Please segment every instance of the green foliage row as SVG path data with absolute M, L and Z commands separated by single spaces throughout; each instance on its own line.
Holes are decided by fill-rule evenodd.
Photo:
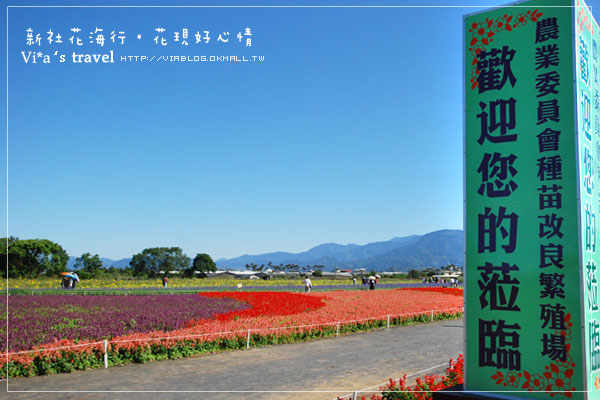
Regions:
M 66 270 L 69 255 L 59 244 L 46 239 L 31 239 L 23 240 L 13 237 L 0 239 L 4 245 L 0 247 L 0 258 L 8 260 L 7 270 L 2 269 L 2 277 L 7 278 L 6 273 L 11 278 L 36 278 L 41 275 L 52 276 L 57 276 Z M 156 247 L 145 249 L 141 252 L 133 256 L 129 270 L 122 273 L 136 276 L 155 277 L 159 275 L 161 271 L 181 271 L 185 277 L 191 277 L 217 271 L 217 266 L 208 254 L 201 253 L 197 254 L 193 261 L 178 247 Z M 81 272 L 80 279 L 88 279 L 102 275 L 106 271 L 98 254 L 93 255 L 88 252 L 75 259 L 75 269 Z M 111 274 L 121 273 L 112 268 Z
M 7 269 L 2 269 L 2 275 L 5 279 L 7 271 L 9 277 L 26 278 L 34 278 L 40 275 L 57 275 L 64 270 L 68 260 L 68 254 L 60 245 L 49 240 L 43 239 L 17 240 L 19 239 L 11 237 L 2 239 L 5 245 L 0 246 L 0 258 L 8 261 Z
M 245 349 L 247 338 L 243 336 L 232 338 L 218 338 L 212 341 L 205 342 L 191 339 L 181 340 L 167 346 L 160 343 L 154 343 L 149 346 L 140 346 L 129 349 L 121 348 L 115 349 L 109 349 L 107 357 L 109 366 L 121 365 L 129 363 L 144 363 L 155 360 L 176 359 L 193 355 L 240 349 Z M 14 361 L 8 363 L 8 372 L 10 378 L 69 372 L 94 368 L 100 368 L 104 366 L 104 355 L 99 349 L 95 349 L 89 353 L 83 352 L 74 352 L 66 349 L 60 351 L 58 356 L 54 357 L 44 356 L 36 356 L 33 362 L 27 365 Z M 255 347 L 312 340 L 335 336 L 337 332 L 337 325 L 329 325 L 305 331 L 289 331 L 285 333 L 262 334 L 256 333 L 250 335 L 250 346 Z M 388 320 L 373 320 L 362 322 L 340 325 L 339 331 L 340 335 L 377 329 L 386 327 Z M 431 321 L 430 315 L 420 315 L 407 318 L 399 317 L 390 319 L 390 326 L 412 325 Z M 462 313 L 442 313 L 434 315 L 434 321 L 460 318 Z M 2 368 L 0 378 L 5 379 L 6 368 Z

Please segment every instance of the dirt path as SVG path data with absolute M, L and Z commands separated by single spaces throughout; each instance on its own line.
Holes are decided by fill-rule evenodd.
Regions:
M 12 379 L 8 381 L 8 399 L 211 399 L 320 399 L 327 400 L 384 382 L 389 378 L 416 372 L 448 362 L 462 352 L 463 340 L 463 320 L 459 319 L 362 333 L 316 341 L 273 346 L 172 360 L 153 362 L 143 365 L 137 364 L 48 376 Z M 441 373 L 446 367 L 439 367 L 429 373 Z M 2 381 L 2 392 L 6 392 L 7 381 Z M 83 391 L 57 394 L 53 391 Z M 164 391 L 161 393 L 140 393 L 140 391 Z M 244 391 L 236 393 L 222 391 Z M 302 391 L 294 393 L 284 391 Z

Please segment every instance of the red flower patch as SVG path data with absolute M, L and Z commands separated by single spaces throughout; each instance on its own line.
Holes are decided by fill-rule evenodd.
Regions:
M 325 305 L 321 298 L 309 295 L 299 293 L 283 292 L 206 292 L 199 295 L 211 298 L 231 298 L 248 303 L 252 308 L 240 311 L 233 311 L 229 313 L 218 315 L 216 319 L 222 321 L 234 319 L 234 317 L 245 317 L 284 316 L 297 314 L 317 310 Z
M 453 295 L 462 297 L 464 292 L 462 288 L 437 287 L 433 287 L 429 288 L 411 288 L 401 289 L 404 290 L 421 291 L 428 292 L 432 292 Z

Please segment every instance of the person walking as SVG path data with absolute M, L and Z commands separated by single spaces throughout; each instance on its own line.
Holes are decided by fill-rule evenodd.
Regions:
M 356 285 L 356 281 L 357 281 L 355 277 L 353 279 L 353 285 L 355 286 Z
M 168 277 L 165 275 L 162 280 L 163 285 L 163 289 L 164 288 L 166 289 L 168 285 Z
M 312 283 L 309 277 L 307 276 L 304 281 L 305 288 L 305 292 L 310 293 L 312 285 Z
M 79 278 L 77 274 L 78 273 L 73 272 L 72 274 L 73 276 L 71 289 L 75 289 L 77 282 L 79 282 Z
M 375 290 L 376 279 L 370 279 L 369 282 L 369 290 Z

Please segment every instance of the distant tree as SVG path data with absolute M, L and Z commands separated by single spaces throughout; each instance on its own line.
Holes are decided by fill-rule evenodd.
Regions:
M 422 278 L 422 272 L 416 269 L 412 269 L 408 271 L 408 278 L 414 279 L 418 279 Z
M 184 276 L 189 277 L 193 277 L 196 271 L 200 272 L 201 276 L 205 277 L 208 272 L 215 272 L 217 269 L 216 265 L 212 259 L 208 254 L 198 253 L 195 257 L 192 264 L 191 268 L 186 268 L 184 271 Z
M 258 270 L 258 265 L 253 263 L 249 263 L 251 264 L 246 264 L 245 266 L 247 270 L 256 271 Z
M 145 249 L 140 253 L 134 255 L 130 264 L 133 270 L 133 274 L 137 276 L 144 275 L 151 276 L 155 276 L 159 275 L 160 271 L 183 271 L 189 267 L 191 260 L 183 252 L 181 248 L 177 247 L 158 247 L 154 248 L 149 248 Z
M 213 272 L 217 271 L 217 267 L 215 263 L 211 257 L 207 254 L 202 254 L 198 253 L 195 257 L 193 261 L 193 265 L 196 270 L 203 272 Z
M 7 270 L 10 277 L 14 277 L 18 276 L 14 269 L 15 267 L 13 263 L 8 262 L 10 256 L 8 256 L 12 250 L 12 246 L 17 240 L 18 242 L 18 238 L 11 236 L 9 237 L 1 238 L 0 257 L 2 261 L 4 268 L 2 268 L 2 277 L 6 278 Z
M 9 277 L 16 277 L 35 278 L 42 274 L 49 275 L 57 275 L 66 269 L 68 258 L 67 252 L 58 244 L 46 239 L 39 239 L 19 240 L 18 238 L 10 237 L 1 239 L 4 245 L 1 247 L 0 256 L 6 260 L 8 257 L 8 273 Z M 6 277 L 6 269 L 4 269 L 3 276 Z
M 295 264 L 287 264 L 286 266 L 285 264 L 285 269 L 289 271 L 299 272 L 301 267 Z
M 422 274 L 426 274 L 427 276 L 431 276 L 435 275 L 440 274 L 442 273 L 441 269 L 432 267 L 430 267 L 423 270 L 422 269 Z
M 73 266 L 77 269 L 80 269 L 88 273 L 92 276 L 94 276 L 98 274 L 102 268 L 103 264 L 98 254 L 95 254 L 93 257 L 89 252 L 81 255 L 80 257 L 76 258 L 75 265 Z
M 316 270 L 312 272 L 312 275 L 315 277 L 322 277 L 323 275 L 322 271 L 318 270 Z

